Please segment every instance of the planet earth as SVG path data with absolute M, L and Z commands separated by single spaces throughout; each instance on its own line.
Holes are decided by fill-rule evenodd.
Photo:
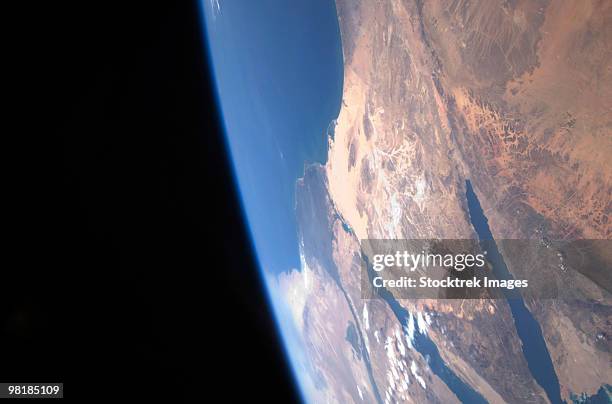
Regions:
M 307 402 L 507 403 L 612 402 L 612 305 L 610 283 L 612 272 L 612 197 L 612 1 L 511 0 L 391 0 L 233 1 L 211 0 L 202 3 L 207 48 L 212 62 L 222 119 L 242 205 L 280 335 L 301 396 Z M 362 292 L 363 242 L 372 239 L 457 239 L 528 240 L 545 245 L 551 240 L 604 242 L 587 253 L 596 268 L 588 275 L 535 267 L 542 278 L 554 285 L 571 277 L 567 298 L 467 299 L 406 299 L 389 291 L 381 298 L 365 299 Z M 516 276 L 524 265 L 524 254 L 499 245 L 498 255 L 511 275 Z

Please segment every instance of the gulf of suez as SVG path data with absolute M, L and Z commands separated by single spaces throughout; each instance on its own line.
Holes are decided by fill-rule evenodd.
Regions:
M 448 277 L 440 279 L 433 279 L 426 276 L 422 276 L 417 279 L 411 277 L 403 276 L 396 279 L 385 279 L 381 276 L 372 278 L 372 283 L 375 288 L 502 288 L 510 290 L 516 288 L 524 288 L 528 287 L 528 280 L 524 279 L 491 279 L 487 277 L 480 278 L 476 277 L 469 279 L 463 279 L 452 277 Z

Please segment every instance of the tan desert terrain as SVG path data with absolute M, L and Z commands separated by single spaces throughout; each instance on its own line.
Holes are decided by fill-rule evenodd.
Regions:
M 360 285 L 360 241 L 372 238 L 476 238 L 467 210 L 465 181 L 470 179 L 496 239 L 612 239 L 612 1 L 497 1 L 336 0 L 344 54 L 344 87 L 342 105 L 325 166 L 311 166 L 297 185 L 297 211 L 301 232 L 304 269 L 282 275 L 278 285 L 290 302 L 316 376 L 310 394 L 322 402 L 458 402 L 456 395 L 428 367 L 428 359 L 410 347 L 409 333 L 383 301 L 362 299 Z M 435 344 L 448 367 L 489 402 L 527 403 L 548 402 L 548 397 L 530 374 L 506 300 L 430 300 L 398 300 L 419 326 Z M 610 291 L 601 289 L 598 300 L 530 299 L 525 303 L 539 323 L 561 387 L 562 399 L 594 394 L 603 386 L 612 384 L 612 315 Z M 600 288 L 587 277 L 575 276 L 576 293 Z M 606 277 L 612 269 L 609 251 L 600 251 Z M 506 251 L 505 259 L 511 272 L 517 270 L 518 261 Z

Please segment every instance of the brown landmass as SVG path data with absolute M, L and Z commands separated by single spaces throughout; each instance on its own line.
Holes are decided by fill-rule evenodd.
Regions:
M 360 240 L 371 238 L 476 238 L 467 210 L 465 179 L 471 180 L 495 238 L 574 240 L 579 239 L 611 239 L 612 196 L 612 1 L 427 1 L 398 0 L 378 1 L 337 0 L 345 64 L 342 106 L 326 166 L 310 166 L 296 189 L 305 269 L 280 276 L 279 285 L 289 300 L 301 302 L 292 306 L 317 378 L 312 394 L 322 400 L 342 402 L 355 401 L 453 402 L 458 399 L 429 368 L 425 357 L 409 347 L 404 329 L 383 301 L 360 299 Z M 549 400 L 529 372 L 506 300 L 402 300 L 400 304 L 412 313 L 429 318 L 427 333 L 450 368 L 490 402 L 545 402 Z M 572 394 L 594 394 L 603 385 L 612 384 L 611 356 L 612 318 L 610 291 L 602 291 L 600 300 L 530 300 L 525 302 L 540 324 L 565 400 Z M 576 275 L 576 291 L 598 288 L 590 279 Z M 511 273 L 519 261 L 502 249 Z M 608 252 L 602 251 L 603 271 L 610 271 Z

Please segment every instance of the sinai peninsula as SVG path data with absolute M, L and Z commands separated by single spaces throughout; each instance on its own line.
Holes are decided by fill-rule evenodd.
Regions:
M 286 301 L 296 346 L 300 345 L 295 367 L 304 396 L 311 402 L 422 403 L 509 403 L 610 402 L 612 379 L 611 240 L 612 182 L 612 1 L 509 0 L 433 1 L 395 0 L 336 0 L 336 6 L 341 33 L 344 68 L 342 107 L 329 137 L 327 163 L 307 165 L 294 190 L 302 266 L 275 278 L 276 290 Z M 363 296 L 364 239 L 486 239 L 496 240 L 498 253 L 509 273 L 516 277 L 527 267 L 548 285 L 557 285 L 556 299 L 525 295 L 517 298 L 405 298 L 391 289 L 372 299 Z M 547 266 L 501 240 L 522 240 L 553 248 L 551 242 L 590 240 L 586 271 L 571 271 L 563 265 Z

